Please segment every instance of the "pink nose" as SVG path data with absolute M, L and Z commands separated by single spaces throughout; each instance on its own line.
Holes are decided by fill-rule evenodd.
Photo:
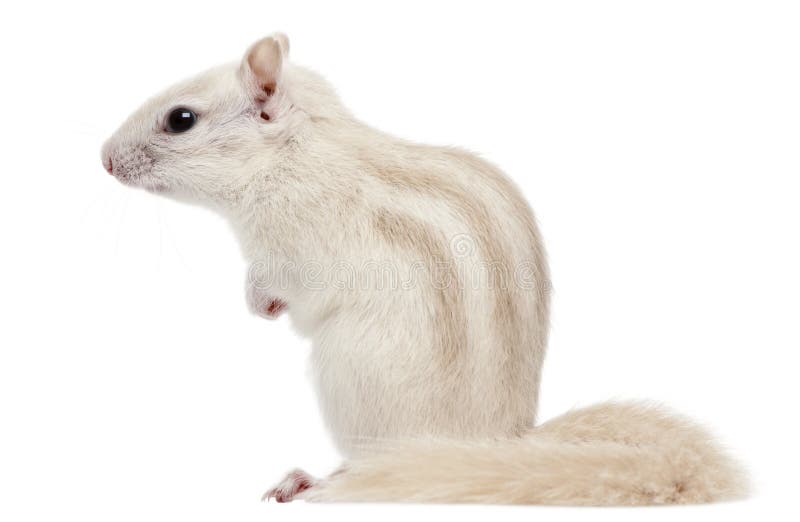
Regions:
M 105 156 L 103 159 L 103 165 L 109 174 L 113 174 L 113 163 L 110 156 Z

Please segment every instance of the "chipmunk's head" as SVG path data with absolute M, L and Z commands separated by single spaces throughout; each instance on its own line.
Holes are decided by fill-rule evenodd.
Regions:
M 123 183 L 183 199 L 216 203 L 234 200 L 242 194 L 258 175 L 258 171 L 277 155 L 315 111 L 323 110 L 318 97 L 310 96 L 325 83 L 312 73 L 287 66 L 289 43 L 285 34 L 275 34 L 258 41 L 249 48 L 240 63 L 218 67 L 172 87 L 148 101 L 127 120 L 102 147 L 102 162 L 106 170 Z M 334 106 L 335 95 L 325 87 L 321 89 L 322 99 L 327 94 Z

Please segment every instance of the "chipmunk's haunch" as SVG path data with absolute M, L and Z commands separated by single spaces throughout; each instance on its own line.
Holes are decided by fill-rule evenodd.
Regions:
M 252 268 L 248 278 L 247 300 L 254 311 L 269 318 L 286 309 L 299 330 L 313 339 L 312 368 L 323 414 L 347 462 L 331 477 L 319 481 L 297 470 L 268 495 L 284 501 L 293 499 L 574 504 L 591 505 L 707 502 L 743 495 L 745 484 L 740 471 L 699 426 L 650 405 L 610 403 L 571 412 L 534 428 L 540 373 L 547 342 L 549 281 L 543 246 L 530 209 L 514 185 L 492 165 L 463 150 L 415 144 L 384 134 L 356 120 L 342 105 L 331 87 L 317 74 L 288 62 L 289 40 L 279 33 L 252 45 L 240 63 L 216 68 L 170 89 L 147 102 L 104 145 L 102 155 L 105 168 L 123 183 L 212 206 L 231 220 Z

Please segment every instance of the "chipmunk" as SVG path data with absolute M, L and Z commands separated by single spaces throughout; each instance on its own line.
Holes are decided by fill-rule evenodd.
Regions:
M 253 43 L 240 62 L 217 67 L 174 86 L 148 101 L 102 146 L 104 169 L 125 184 L 211 207 L 231 221 L 250 266 L 247 298 L 252 311 L 269 318 L 287 311 L 298 331 L 312 339 L 311 363 L 322 414 L 347 462 L 336 472 L 321 481 L 297 469 L 264 496 L 278 500 L 520 503 L 574 505 L 633 505 L 706 502 L 741 497 L 748 487 L 742 471 L 701 426 L 649 403 L 613 402 L 576 410 L 535 426 L 540 375 L 547 342 L 550 282 L 542 240 L 530 208 L 516 186 L 493 165 L 462 149 L 416 144 L 378 131 L 354 118 L 321 75 L 289 62 L 289 38 L 278 33 Z

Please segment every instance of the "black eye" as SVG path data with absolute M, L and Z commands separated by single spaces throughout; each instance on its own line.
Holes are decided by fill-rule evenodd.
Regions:
M 181 133 L 186 131 L 193 127 L 197 119 L 197 117 L 195 113 L 189 109 L 183 108 L 176 108 L 169 113 L 166 124 L 166 130 L 171 133 Z

